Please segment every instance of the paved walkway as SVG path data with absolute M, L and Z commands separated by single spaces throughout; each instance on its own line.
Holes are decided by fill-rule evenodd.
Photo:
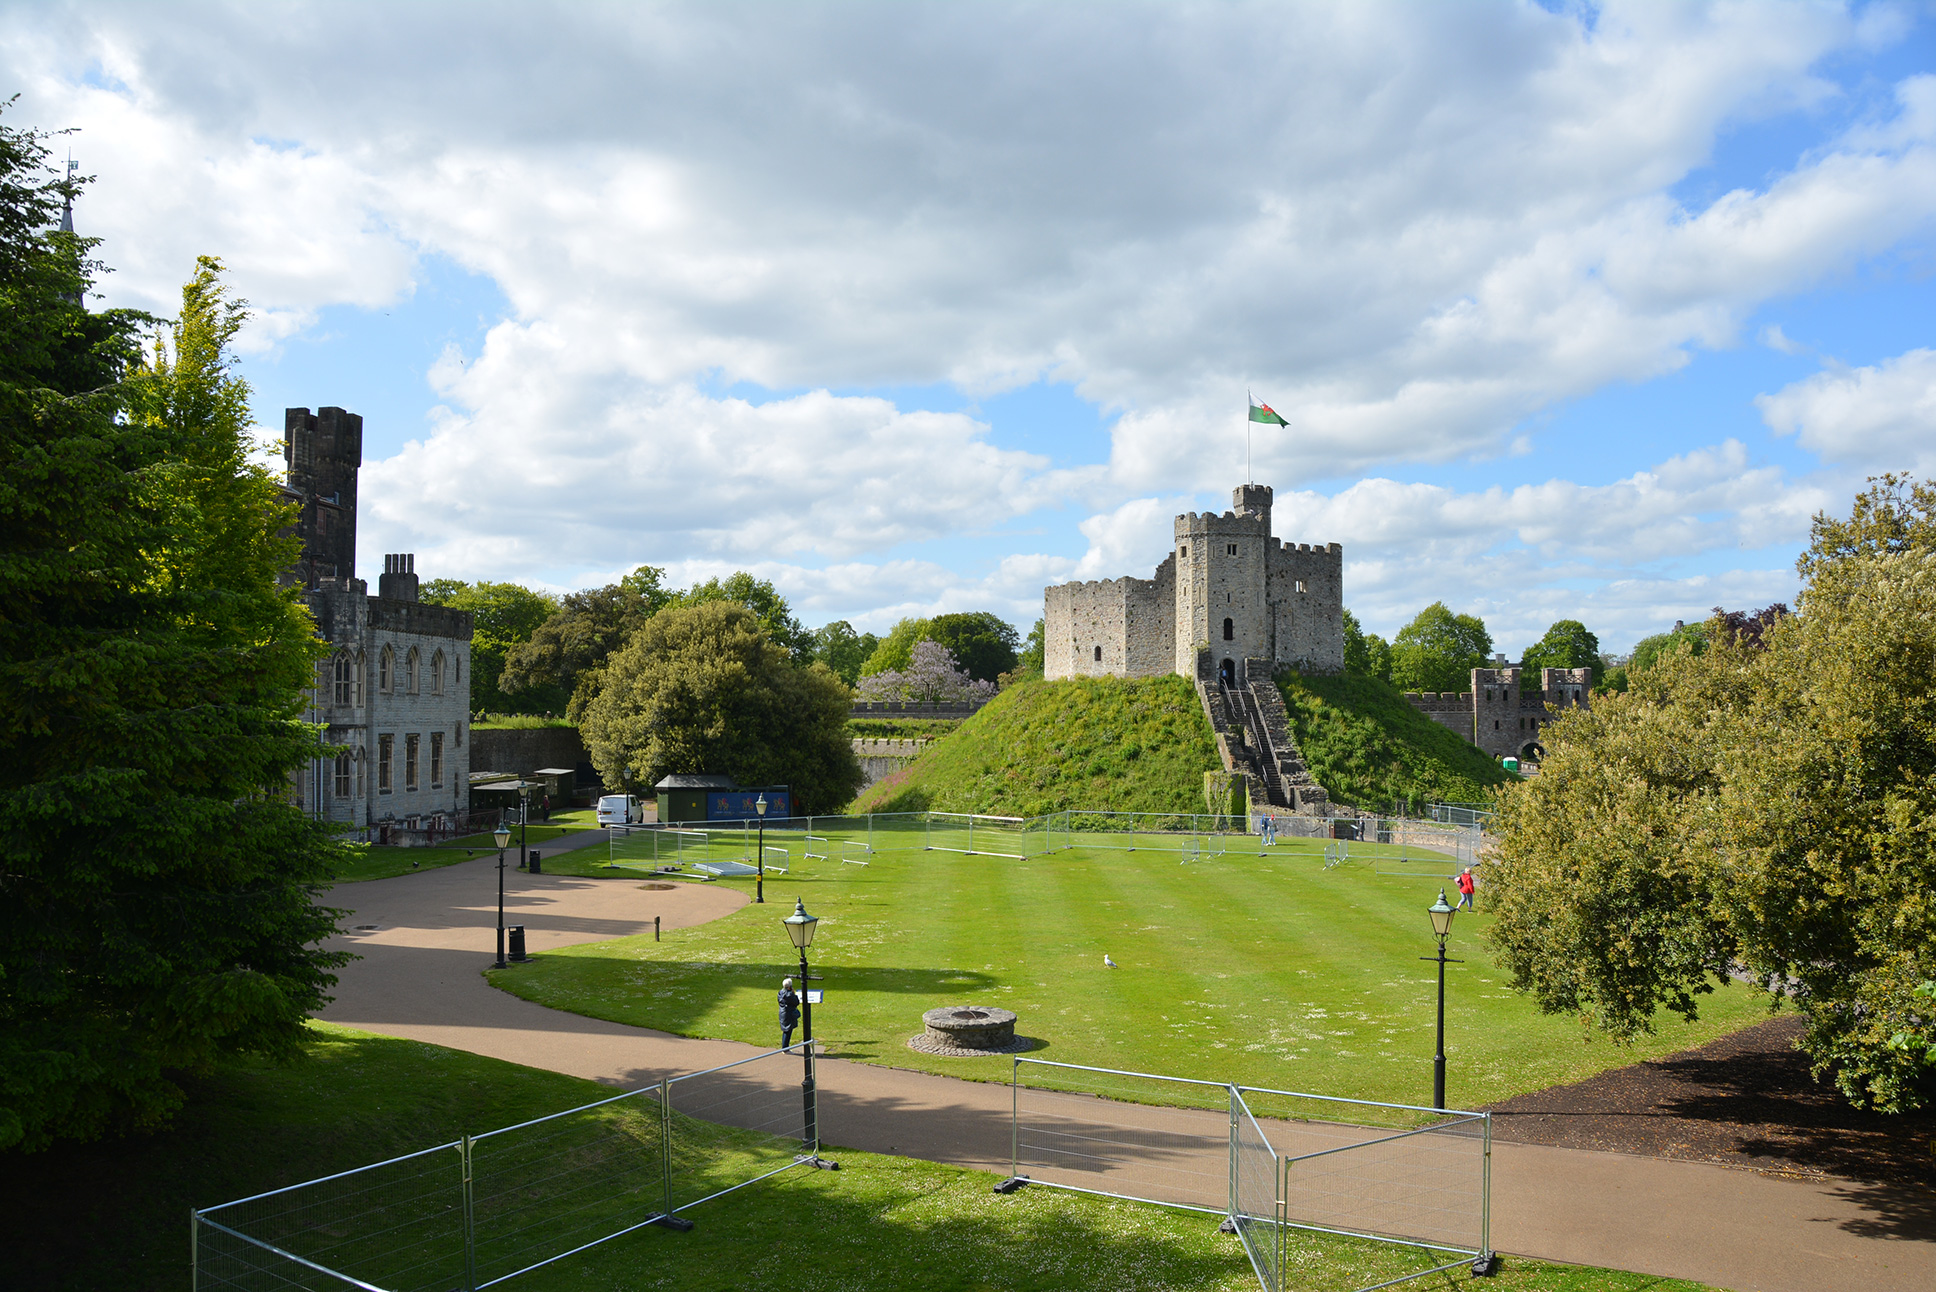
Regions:
M 1828 1288 L 1922 1292 L 1936 1286 L 1936 1206 L 1931 1199 L 1847 1182 L 1792 1180 L 1704 1164 L 1499 1142 L 1493 1148 L 1494 1245 L 1505 1252 L 1697 1280 L 1742 1292 L 1814 1292 Z M 365 957 L 342 971 L 335 1001 L 321 1017 L 339 1023 L 628 1087 L 749 1057 L 761 1051 L 738 1043 L 687 1039 L 547 1009 L 490 988 L 481 975 L 494 956 L 497 888 L 494 857 L 398 878 L 339 886 L 329 900 L 354 912 L 345 924 L 378 926 L 339 940 Z M 848 1062 L 824 1060 L 820 1067 L 822 1138 L 828 1144 L 1000 1171 L 1008 1169 L 1011 1101 L 1009 1087 Z M 656 892 L 637 882 L 506 871 L 506 922 L 525 924 L 530 952 L 650 931 L 698 924 L 725 915 L 748 901 L 738 891 L 687 882 Z M 736 1079 L 777 1099 L 797 1089 L 798 1071 L 775 1061 L 743 1070 Z M 1223 1116 L 1159 1109 L 1179 1144 L 1223 1135 Z M 602 830 L 575 843 L 603 843 Z

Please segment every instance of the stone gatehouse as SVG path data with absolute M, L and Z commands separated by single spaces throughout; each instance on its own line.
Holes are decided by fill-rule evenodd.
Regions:
M 1569 709 L 1590 706 L 1591 669 L 1542 669 L 1539 691 L 1522 691 L 1520 683 L 1522 669 L 1514 667 L 1472 669 L 1469 692 L 1405 692 L 1405 699 L 1420 712 L 1495 757 L 1513 756 L 1536 760 L 1544 754 L 1538 737 L 1541 727 Z
M 1044 615 L 1044 677 L 1198 675 L 1199 652 L 1207 651 L 1225 682 L 1238 683 L 1248 660 L 1329 673 L 1343 668 L 1342 546 L 1336 543 L 1315 545 L 1285 543 L 1271 535 L 1272 488 L 1248 484 L 1233 490 L 1233 510 L 1222 514 L 1189 512 L 1174 519 L 1175 547 L 1149 580 L 1131 577 L 1046 587 Z

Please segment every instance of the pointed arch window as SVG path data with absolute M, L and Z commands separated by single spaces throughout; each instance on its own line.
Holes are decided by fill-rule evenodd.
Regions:
M 420 651 L 413 646 L 406 655 L 403 678 L 403 688 L 408 694 L 417 695 L 419 688 Z
M 395 665 L 395 657 L 392 648 L 387 645 L 382 648 L 379 658 L 377 686 L 380 693 L 388 694 L 393 691 Z
M 444 691 L 444 677 L 446 666 L 446 661 L 443 653 L 440 649 L 433 657 L 430 672 L 430 692 L 434 695 L 442 695 Z
M 366 703 L 365 692 L 367 676 L 367 662 L 363 653 L 359 650 L 355 655 L 352 669 L 354 686 L 353 705 L 361 708 Z
M 354 661 L 348 650 L 337 653 L 332 663 L 333 683 L 333 704 L 340 706 L 349 706 L 352 702 L 354 691 Z

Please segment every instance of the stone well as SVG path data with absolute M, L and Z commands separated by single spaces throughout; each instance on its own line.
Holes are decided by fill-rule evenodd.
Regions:
M 926 1011 L 923 1016 L 925 1030 L 924 1039 L 936 1047 L 997 1052 L 1008 1050 L 1014 1045 L 1017 1016 L 1013 1011 L 993 1007 L 951 1006 Z

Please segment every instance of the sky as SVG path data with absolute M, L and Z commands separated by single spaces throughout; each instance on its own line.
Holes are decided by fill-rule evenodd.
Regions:
M 742 568 L 774 581 L 809 627 L 840 618 L 877 633 L 907 616 L 988 608 L 1027 629 L 1050 583 L 1152 573 L 1183 510 L 1225 510 L 1245 475 L 1275 488 L 1274 531 L 1286 541 L 1343 544 L 1346 605 L 1387 639 L 1433 600 L 1482 617 L 1509 656 L 1564 617 L 1582 620 L 1613 653 L 1684 618 L 1796 599 L 1794 564 L 1816 512 L 1843 513 L 1871 474 L 1936 472 L 1936 12 L 1910 4 L 1161 3 L 931 4 L 133 4 L 93 3 L 0 9 L 0 92 L 10 127 L 57 129 L 92 182 L 74 217 L 111 267 L 93 303 L 172 313 L 198 254 L 217 254 L 254 312 L 238 350 L 264 436 L 280 436 L 284 408 L 340 405 L 365 417 L 358 573 L 407 550 L 425 577 L 513 580 L 555 591 L 598 585 L 650 563 L 681 585 Z M 1284 429 L 1247 422 L 1251 395 L 1285 416 Z

